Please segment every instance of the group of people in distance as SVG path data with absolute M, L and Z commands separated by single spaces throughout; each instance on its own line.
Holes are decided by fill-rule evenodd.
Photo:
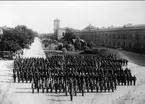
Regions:
M 71 102 L 73 100 L 73 96 L 77 96 L 78 93 L 81 93 L 83 97 L 85 93 L 92 92 L 114 92 L 114 90 L 116 90 L 118 85 L 135 85 L 136 83 L 136 76 L 132 75 L 131 71 L 128 67 L 127 69 L 128 61 L 125 59 L 118 58 L 115 54 L 111 54 L 107 55 L 55 55 L 50 57 L 44 58 L 21 58 L 14 60 L 14 65 L 13 74 L 14 82 L 19 82 L 17 83 L 23 82 L 21 83 L 27 82 L 31 83 L 32 87 L 32 93 L 34 93 L 36 89 L 38 94 L 40 89 L 42 93 L 65 93 L 65 96 L 70 95 Z

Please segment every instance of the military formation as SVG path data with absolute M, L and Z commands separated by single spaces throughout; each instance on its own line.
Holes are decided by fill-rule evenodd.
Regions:
M 136 83 L 136 76 L 132 75 L 131 71 L 128 67 L 127 69 L 128 62 L 126 59 L 122 59 L 113 54 L 114 55 L 108 54 L 110 55 L 55 55 L 51 57 L 43 58 L 20 58 L 15 60 L 14 63 L 14 67 L 13 72 L 14 84 L 15 82 L 22 83 L 31 83 L 32 93 L 38 92 L 47 93 L 65 93 L 66 96 L 70 95 L 70 100 L 72 101 L 73 100 L 73 96 L 77 96 L 78 93 L 81 93 L 83 97 L 85 93 L 92 92 L 114 92 L 114 90 L 117 90 L 117 86 L 120 85 L 135 85 Z

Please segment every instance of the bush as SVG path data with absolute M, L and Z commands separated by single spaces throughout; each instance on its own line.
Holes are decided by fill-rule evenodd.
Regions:
M 74 45 L 70 44 L 68 44 L 66 48 L 67 48 L 68 51 L 75 51 L 75 49 Z
M 67 52 L 67 49 L 66 48 L 62 48 L 63 53 L 64 52 Z

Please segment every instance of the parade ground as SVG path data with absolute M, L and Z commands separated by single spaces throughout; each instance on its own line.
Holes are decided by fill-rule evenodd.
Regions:
M 0 60 L 0 104 L 145 104 L 145 56 L 143 55 L 138 54 L 124 51 L 120 50 L 110 49 L 111 53 L 115 53 L 128 60 L 129 60 L 128 66 L 132 71 L 133 75 L 136 75 L 137 79 L 137 83 L 136 86 L 117 86 L 117 90 L 113 92 L 99 93 L 87 93 L 86 92 L 84 96 L 81 96 L 81 93 L 76 96 L 74 96 L 73 101 L 70 101 L 70 96 L 65 96 L 65 94 L 63 93 L 57 93 L 59 94 L 53 93 L 40 93 L 35 92 L 33 95 L 31 87 L 31 83 L 13 83 L 12 75 L 13 61 Z M 41 45 L 40 40 L 39 38 L 35 38 L 34 42 L 28 50 L 24 50 L 24 56 L 22 57 L 46 57 Z

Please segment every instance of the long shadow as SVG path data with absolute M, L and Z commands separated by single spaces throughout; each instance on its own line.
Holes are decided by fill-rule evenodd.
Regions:
M 97 91 L 90 92 L 92 91 L 88 92 L 84 92 L 84 94 L 91 93 L 99 93 L 99 94 L 103 93 L 113 93 L 110 89 L 110 92 L 108 92 L 108 90 L 105 92 L 104 89 L 102 92 L 100 91 L 97 92 Z M 76 93 L 78 94 L 83 94 L 81 93 Z M 115 90 L 114 89 L 114 91 L 115 91 Z M 81 96 L 82 96 L 83 95 L 81 95 Z
M 12 70 L 4 70 L 7 72 L 12 72 Z
M 70 100 L 60 100 L 50 99 L 46 99 L 52 101 L 63 102 L 68 101 Z
M 60 95 L 56 94 L 54 95 L 45 95 L 47 96 L 51 96 L 56 97 L 65 96 L 65 93 L 64 95 Z
M 0 81 L 0 83 L 13 83 L 10 81 Z
M 10 75 L 0 75 L 1 76 L 12 76 Z
M 7 72 L 4 74 L 13 75 L 13 73 Z
M 13 93 L 25 93 L 30 94 L 31 93 L 32 95 L 32 91 L 27 91 L 23 92 L 21 91 L 17 91 Z
M 3 81 L 12 81 L 12 79 L 3 79 Z
M 15 88 L 17 89 L 21 89 L 23 90 L 28 89 L 32 89 L 30 88 Z

